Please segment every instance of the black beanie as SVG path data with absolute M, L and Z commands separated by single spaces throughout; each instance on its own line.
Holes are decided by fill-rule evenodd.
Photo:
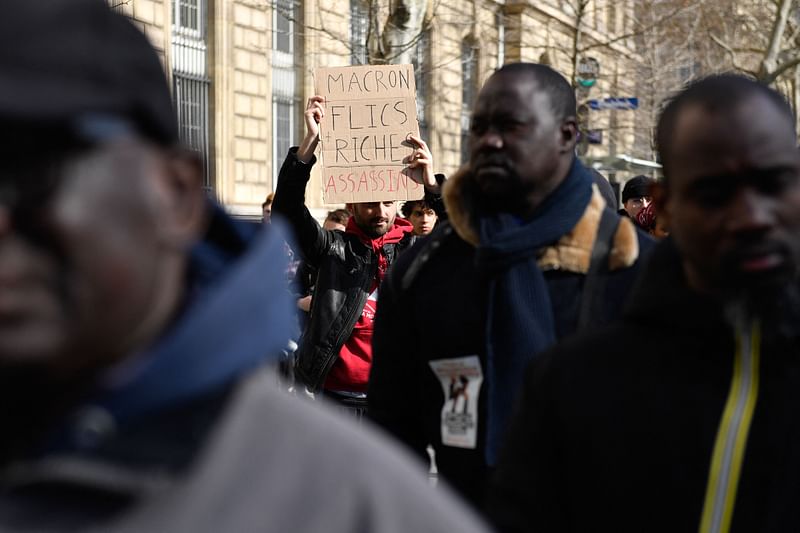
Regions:
M 178 142 L 177 124 L 167 81 L 161 62 L 149 41 L 124 15 L 112 11 L 104 0 L 30 0 L 5 3 L 0 25 L 0 120 L 13 123 L 55 123 L 66 125 L 87 115 L 117 117 L 132 124 L 142 136 L 162 145 L 172 145 Z
M 632 178 L 626 182 L 622 192 L 622 203 L 624 204 L 628 199 L 633 198 L 649 196 L 651 195 L 651 188 L 654 183 L 656 183 L 656 180 L 644 175 L 639 175 Z

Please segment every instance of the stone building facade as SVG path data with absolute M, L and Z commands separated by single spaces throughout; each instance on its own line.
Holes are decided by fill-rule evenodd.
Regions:
M 307 98 L 313 94 L 313 69 L 322 66 L 341 66 L 363 62 L 366 56 L 365 40 L 372 20 L 380 21 L 384 13 L 370 11 L 380 0 L 110 0 L 113 6 L 131 16 L 150 37 L 171 77 L 184 142 L 202 154 L 206 163 L 206 185 L 233 213 L 256 217 L 266 195 L 274 190 L 277 172 L 289 146 L 298 143 L 303 132 L 302 114 Z M 433 151 L 437 172 L 453 173 L 465 158 L 470 109 L 481 84 L 501 64 L 517 61 L 547 62 L 571 80 L 580 59 L 591 57 L 601 66 L 595 85 L 579 94 L 579 101 L 620 96 L 636 96 L 632 73 L 637 59 L 634 40 L 625 36 L 632 24 L 633 0 L 455 0 L 450 2 L 426 1 L 424 31 L 418 35 L 412 53 L 417 75 L 420 126 Z M 587 110 L 582 119 L 586 128 L 603 132 L 602 144 L 583 145 L 582 154 L 594 159 L 617 153 L 637 155 L 636 110 Z M 325 212 L 318 175 L 312 177 L 306 200 L 318 215 Z

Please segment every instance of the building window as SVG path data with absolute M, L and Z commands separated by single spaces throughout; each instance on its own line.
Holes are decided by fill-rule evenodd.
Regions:
M 176 30 L 182 33 L 199 37 L 203 37 L 204 6 L 204 0 L 173 0 L 173 25 Z
M 634 18 L 634 0 L 627 0 L 624 5 L 623 11 L 622 33 L 629 33 L 633 30 Z M 632 40 L 629 42 L 633 42 Z
M 179 73 L 174 73 L 173 77 L 174 87 L 174 98 L 179 124 L 181 141 L 187 146 L 204 156 L 207 152 L 208 140 L 208 83 Z
M 420 35 L 415 47 L 412 59 L 412 63 L 414 67 L 416 90 L 417 114 L 419 123 L 420 135 L 428 143 L 429 127 L 427 117 L 428 91 L 428 81 L 430 74 L 430 29 L 426 27 Z
M 476 95 L 478 63 L 477 50 L 472 39 L 468 39 L 462 42 L 461 51 L 462 83 L 461 129 L 461 162 L 465 163 L 469 158 L 470 120 L 472 109 Z
M 213 177 L 210 153 L 210 127 L 209 106 L 210 80 L 208 76 L 206 32 L 205 20 L 206 14 L 206 0 L 173 0 L 172 53 L 173 96 L 178 122 L 181 141 L 186 147 L 196 152 L 202 160 L 204 171 L 204 186 L 209 190 L 213 188 Z
M 277 174 L 289 149 L 295 141 L 293 137 L 295 126 L 294 116 L 296 109 L 296 105 L 294 102 L 275 100 L 273 102 L 273 120 L 274 164 L 273 191 L 277 183 Z
M 498 35 L 497 50 L 497 69 L 501 68 L 505 62 L 506 32 L 505 16 L 502 10 L 501 10 L 496 13 L 496 23 Z
M 292 0 L 276 0 L 274 5 L 273 16 L 273 50 L 290 54 L 294 52 L 294 28 L 296 20 L 295 16 L 297 10 Z
M 350 0 L 350 40 L 351 56 L 350 60 L 352 65 L 357 65 L 368 64 L 368 44 L 367 42 L 371 17 L 370 6 L 365 0 Z
M 296 30 L 301 13 L 299 4 L 292 0 L 276 0 L 273 11 L 272 75 L 272 130 L 273 176 L 272 191 L 276 188 L 278 172 L 289 149 L 296 140 L 298 124 L 299 103 L 298 62 L 299 43 Z
M 700 67 L 699 62 L 696 61 L 690 64 L 684 64 L 678 68 L 678 75 L 681 85 L 685 85 L 689 83 L 700 71 Z
M 615 0 L 610 0 L 607 5 L 607 18 L 608 32 L 613 35 L 617 33 L 618 29 L 618 23 L 617 6 Z

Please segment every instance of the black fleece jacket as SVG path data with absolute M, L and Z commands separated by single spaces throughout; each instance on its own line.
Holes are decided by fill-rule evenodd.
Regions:
M 399 258 L 382 285 L 373 341 L 373 362 L 368 395 L 370 417 L 407 445 L 423 459 L 427 459 L 426 445 L 434 447 L 440 476 L 476 505 L 483 503 L 488 481 L 488 470 L 484 456 L 486 417 L 486 379 L 479 388 L 476 421 L 477 440 L 474 447 L 466 448 L 444 444 L 442 437 L 442 413 L 448 395 L 430 366 L 430 362 L 478 356 L 485 377 L 487 281 L 475 268 L 476 246 L 461 237 L 469 233 L 468 211 L 461 195 L 464 175 L 457 174 L 450 178 L 445 194 L 450 222 L 437 225 L 428 243 L 421 242 Z M 563 338 L 576 331 L 587 275 L 571 270 L 569 258 L 588 257 L 598 229 L 597 220 L 605 205 L 596 191 L 584 216 L 571 234 L 548 251 L 555 260 L 543 271 L 553 309 L 557 339 Z M 620 221 L 613 246 L 615 255 L 625 249 L 631 252 L 630 264 L 598 273 L 598 283 L 592 292 L 596 302 L 590 326 L 607 323 L 617 317 L 639 271 L 635 255 L 648 253 L 651 240 L 626 221 Z
M 667 239 L 653 253 L 621 322 L 598 332 L 578 336 L 554 348 L 530 366 L 519 411 L 508 444 L 498 466 L 488 508 L 501 531 L 585 531 L 646 532 L 709 531 L 700 527 L 705 507 L 710 519 L 714 507 L 705 500 L 725 502 L 716 496 L 729 496 L 728 504 L 718 506 L 720 520 L 729 512 L 732 532 L 800 531 L 800 423 L 800 348 L 796 308 L 772 309 L 773 319 L 761 320 L 761 343 L 753 337 L 749 321 L 743 329 L 731 326 L 720 303 L 689 290 L 675 246 Z M 736 463 L 741 467 L 737 486 L 709 485 L 712 457 L 720 458 L 719 472 L 728 472 L 735 481 Z M 721 423 L 728 402 L 732 421 L 739 420 L 739 433 Z M 718 443 L 720 436 L 729 438 L 728 458 Z M 756 403 L 748 416 L 747 398 Z M 761 350 L 758 354 L 748 349 L 750 342 Z M 737 352 L 736 329 L 742 349 Z M 743 455 L 736 461 L 736 446 Z

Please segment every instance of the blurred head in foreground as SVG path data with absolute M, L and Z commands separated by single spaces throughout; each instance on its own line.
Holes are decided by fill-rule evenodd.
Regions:
M 182 295 L 188 248 L 202 231 L 205 213 L 199 161 L 178 147 L 177 130 L 165 77 L 159 60 L 146 38 L 127 21 L 93 0 L 62 0 L 51 2 L 15 2 L 6 7 L 9 12 L 0 21 L 0 78 L 0 138 L 0 365 L 48 367 L 65 375 L 82 369 L 102 367 L 151 341 L 175 313 Z

